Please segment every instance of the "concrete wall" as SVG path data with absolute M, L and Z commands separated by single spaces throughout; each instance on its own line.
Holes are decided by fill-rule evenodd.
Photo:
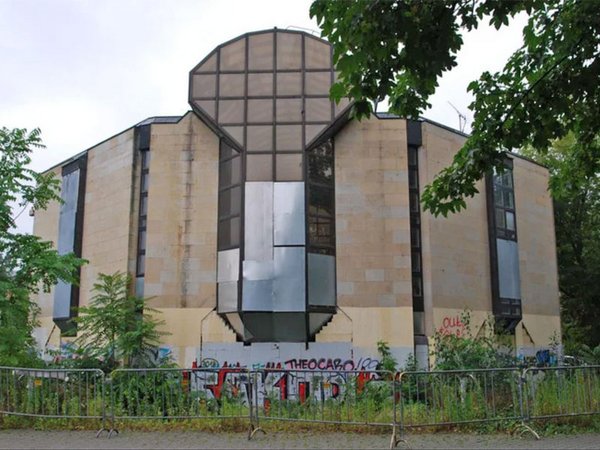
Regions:
M 517 346 L 539 348 L 548 346 L 553 335 L 560 340 L 561 334 L 557 260 L 552 198 L 548 190 L 549 172 L 543 167 L 527 160 L 515 157 L 513 163 L 517 233 L 519 245 L 519 257 L 523 311 L 523 319 L 517 331 Z
M 146 267 L 144 291 L 146 297 L 154 297 L 151 303 L 153 307 L 168 308 L 211 308 L 216 306 L 216 269 L 218 182 L 218 162 L 219 148 L 218 137 L 211 131 L 193 114 L 189 112 L 178 124 L 153 124 L 151 130 L 151 156 L 149 177 Z
M 372 118 L 361 122 L 352 121 L 334 138 L 335 160 L 337 299 L 338 305 L 346 314 L 339 312 L 332 321 L 317 337 L 318 341 L 344 341 L 351 337 L 354 346 L 374 351 L 378 340 L 384 340 L 397 349 L 399 357 L 403 360 L 406 352 L 412 351 L 412 305 L 407 163 L 406 124 L 405 120 L 383 120 Z
M 428 212 L 422 211 L 422 254 L 424 278 L 424 296 L 426 316 L 426 331 L 429 335 L 455 320 L 466 307 L 473 312 L 471 329 L 476 334 L 487 314 L 491 312 L 491 294 L 487 214 L 484 184 L 481 180 L 477 185 L 480 194 L 466 200 L 468 208 L 456 214 L 449 214 L 447 218 L 440 216 L 435 218 Z M 455 153 L 462 147 L 466 138 L 433 124 L 426 122 L 422 123 L 423 144 L 419 151 L 419 180 L 421 192 L 435 177 L 442 169 L 449 166 Z
M 247 364 L 284 363 L 299 359 L 331 358 L 363 364 L 364 358 L 376 359 L 377 341 L 387 341 L 401 363 L 413 349 L 413 330 L 406 127 L 405 120 L 372 119 L 348 124 L 335 138 L 337 289 L 339 311 L 306 350 L 302 344 L 254 344 L 249 347 L 235 341 L 235 335 L 215 313 L 218 182 L 218 138 L 191 112 L 175 124 L 152 124 L 151 131 L 145 294 L 164 322 L 163 351 L 170 351 L 181 365 L 190 366 L 192 361 L 215 360 Z M 481 194 L 467 200 L 467 210 L 444 219 L 422 212 L 422 247 L 427 334 L 439 329 L 454 333 L 467 332 L 460 316 L 464 308 L 472 310 L 471 332 L 475 335 L 491 311 L 489 248 L 485 197 Z M 135 271 L 140 172 L 140 160 L 134 149 L 134 133 L 131 129 L 89 150 L 84 224 L 83 257 L 91 262 L 82 270 L 81 305 L 86 305 L 99 272 Z M 523 303 L 523 323 L 517 328 L 516 342 L 519 347 L 546 347 L 553 332 L 560 329 L 552 205 L 546 189 L 547 170 L 515 157 L 515 190 Z M 447 166 L 465 138 L 431 123 L 423 123 L 423 145 L 419 152 L 420 185 L 422 190 L 442 168 Z M 54 203 L 45 211 L 36 213 L 35 233 L 48 240 L 57 240 L 59 205 Z M 38 296 L 43 315 L 37 339 L 44 342 L 51 330 L 53 297 L 51 293 Z M 53 333 L 50 344 L 58 344 L 58 333 Z

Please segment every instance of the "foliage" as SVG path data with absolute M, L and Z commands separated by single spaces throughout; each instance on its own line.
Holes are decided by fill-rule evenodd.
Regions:
M 159 331 L 158 327 L 164 323 L 153 316 L 159 312 L 147 306 L 148 299 L 129 294 L 129 288 L 131 281 L 129 274 L 117 272 L 111 275 L 99 274 L 99 281 L 93 285 L 93 296 L 88 307 L 79 308 L 78 327 L 78 337 L 75 342 L 79 348 L 82 355 L 106 361 L 108 366 L 114 368 L 122 361 L 126 367 L 147 367 L 154 366 L 159 363 L 154 351 L 164 333 Z
M 35 149 L 43 148 L 38 128 L 30 132 L 24 129 L 9 129 L 2 127 L 0 131 L 0 365 L 29 365 L 38 363 L 32 331 L 36 325 L 37 306 L 30 300 L 30 296 L 42 289 L 46 292 L 60 280 L 70 283 L 77 283 L 78 268 L 85 262 L 71 254 L 59 255 L 50 242 L 42 241 L 39 237 L 15 232 L 15 219 L 30 205 L 36 210 L 45 209 L 51 201 L 60 201 L 59 192 L 59 182 L 52 173 L 40 174 L 26 167 L 31 163 L 31 154 Z M 13 210 L 15 206 L 21 210 L 17 215 Z
M 561 314 L 563 325 L 563 337 L 566 354 L 576 354 L 579 343 L 594 347 L 600 344 L 600 329 L 597 325 L 600 321 L 600 231 L 600 161 L 591 159 L 591 155 L 600 154 L 600 139 L 596 139 L 590 144 L 581 139 L 579 134 L 572 133 L 562 139 L 555 141 L 548 151 L 541 155 L 529 148 L 522 150 L 522 154 L 531 157 L 548 168 L 550 175 L 550 187 L 554 203 L 555 222 L 559 273 L 559 285 L 561 297 Z
M 501 337 L 494 330 L 493 319 L 489 318 L 485 320 L 479 332 L 474 336 L 471 327 L 471 315 L 469 311 L 464 311 L 461 315 L 460 320 L 465 326 L 465 332 L 460 336 L 453 334 L 446 334 L 439 330 L 433 335 L 434 345 L 432 355 L 435 359 L 435 370 L 455 370 L 510 367 L 515 365 L 514 359 L 510 356 L 510 352 L 505 349 Z
M 461 33 L 475 29 L 485 20 L 498 29 L 520 13 L 529 16 L 523 31 L 523 45 L 510 57 L 501 72 L 493 74 L 485 72 L 467 88 L 476 98 L 470 106 L 474 114 L 472 133 L 449 167 L 441 171 L 431 185 L 426 187 L 422 199 L 425 207 L 435 215 L 458 211 L 467 206 L 463 198 L 477 193 L 475 183 L 494 167 L 501 169 L 505 151 L 529 145 L 537 151 L 544 151 L 554 140 L 576 131 L 583 146 L 594 141 L 600 130 L 600 57 L 600 3 L 596 1 L 562 0 L 499 1 L 495 0 L 356 0 L 352 1 L 314 0 L 309 11 L 322 29 L 322 33 L 334 46 L 334 64 L 339 72 L 338 82 L 333 85 L 330 94 L 337 101 L 346 96 L 355 101 L 355 116 L 360 119 L 372 113 L 374 103 L 389 97 L 390 111 L 406 117 L 417 117 L 428 105 L 428 98 L 436 90 L 438 77 L 456 65 L 456 57 L 463 44 Z M 595 150 L 574 155 L 581 160 L 598 162 L 599 153 Z
M 397 362 L 392 354 L 388 343 L 384 341 L 377 341 L 377 350 L 380 357 L 380 361 L 377 367 L 377 370 L 385 371 L 395 373 L 397 368 Z
M 577 349 L 576 356 L 579 358 L 586 364 L 593 365 L 600 365 L 600 344 L 592 348 L 585 344 L 583 344 Z

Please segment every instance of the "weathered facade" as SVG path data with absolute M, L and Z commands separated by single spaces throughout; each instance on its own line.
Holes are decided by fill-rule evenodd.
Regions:
M 55 243 L 59 251 L 73 251 L 90 262 L 82 268 L 80 286 L 61 285 L 37 298 L 42 310 L 38 339 L 43 346 L 58 346 L 78 307 L 88 304 L 98 273 L 130 272 L 137 293 L 148 297 L 165 321 L 164 351 L 170 351 L 180 364 L 225 362 L 257 365 L 280 362 L 291 367 L 325 364 L 330 360 L 349 368 L 368 368 L 376 364 L 378 340 L 387 342 L 401 362 L 413 351 L 425 365 L 428 345 L 434 332 L 466 333 L 460 316 L 465 307 L 472 312 L 471 331 L 475 335 L 489 316 L 512 337 L 518 352 L 529 353 L 547 346 L 554 333 L 560 338 L 557 275 L 552 204 L 547 190 L 548 174 L 545 168 L 516 155 L 509 155 L 505 172 L 485 178 L 465 211 L 443 218 L 421 211 L 419 195 L 464 143 L 465 135 L 427 120 L 410 121 L 382 113 L 362 122 L 350 120 L 348 103 L 336 105 L 327 98 L 334 77 L 330 44 L 307 34 L 291 31 L 269 30 L 241 36 L 217 48 L 190 72 L 190 111 L 180 117 L 157 117 L 146 120 L 51 169 L 63 180 L 63 203 L 36 212 L 34 233 Z

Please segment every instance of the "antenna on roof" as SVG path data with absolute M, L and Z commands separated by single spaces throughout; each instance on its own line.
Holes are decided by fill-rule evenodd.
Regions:
M 460 111 L 449 101 L 448 100 L 448 104 L 455 110 L 458 115 L 459 119 L 459 130 L 463 133 L 466 125 L 466 116 Z
M 285 28 L 286 30 L 293 29 L 309 32 L 314 35 L 318 37 L 320 37 L 320 32 L 313 29 L 311 29 L 303 27 L 292 25 L 290 25 Z

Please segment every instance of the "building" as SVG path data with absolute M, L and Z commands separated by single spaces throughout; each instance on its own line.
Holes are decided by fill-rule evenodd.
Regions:
M 98 273 L 131 272 L 137 293 L 152 298 L 151 305 L 161 311 L 168 333 L 164 345 L 181 365 L 237 363 L 257 365 L 281 362 L 288 367 L 316 368 L 326 364 L 348 368 L 372 368 L 377 362 L 376 342 L 385 340 L 401 362 L 414 351 L 425 365 L 428 345 L 434 332 L 465 333 L 459 314 L 466 308 L 472 312 L 471 331 L 477 334 L 488 315 L 509 334 L 519 353 L 530 353 L 547 346 L 554 333 L 561 337 L 552 203 L 547 190 L 548 172 L 544 167 L 513 154 L 507 158 L 507 171 L 480 181 L 479 195 L 467 200 L 467 210 L 447 217 L 434 217 L 420 209 L 419 193 L 450 160 L 466 139 L 464 134 L 427 120 L 411 121 L 382 113 L 361 122 L 351 119 L 347 102 L 336 106 L 327 96 L 335 77 L 330 44 L 307 33 L 275 29 L 245 34 L 219 46 L 189 72 L 189 112 L 180 117 L 150 117 L 51 169 L 61 179 L 63 203 L 36 212 L 34 233 L 55 243 L 60 252 L 73 251 L 90 262 L 81 269 L 79 286 L 62 284 L 37 299 L 42 310 L 38 339 L 43 345 L 58 346 L 76 311 L 72 307 L 86 305 Z

